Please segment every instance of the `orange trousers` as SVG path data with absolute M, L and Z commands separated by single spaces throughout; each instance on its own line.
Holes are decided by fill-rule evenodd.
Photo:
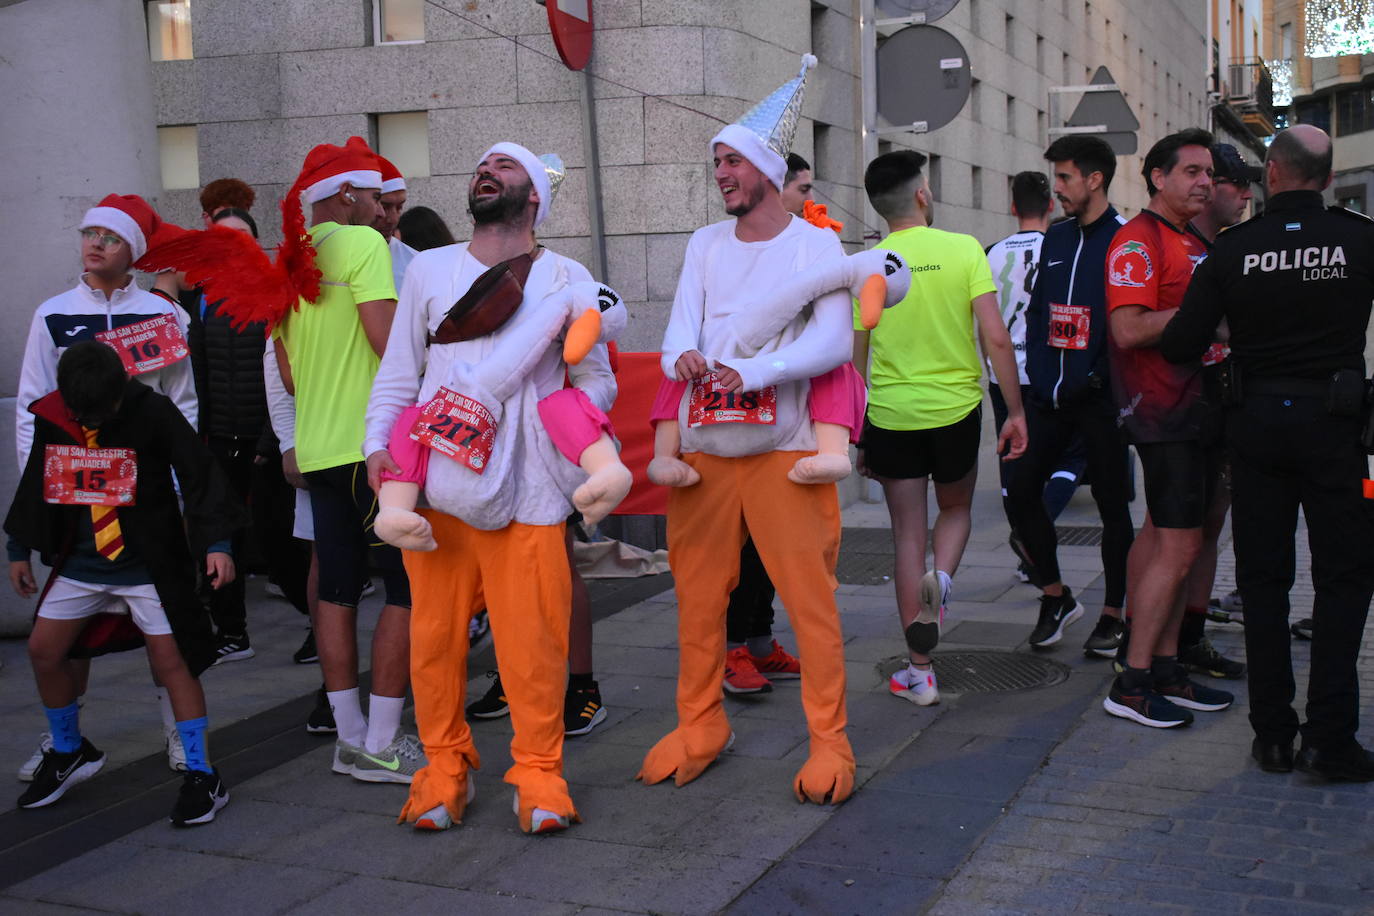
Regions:
M 518 789 L 521 827 L 528 832 L 534 807 L 577 819 L 562 772 L 563 722 L 571 595 L 564 525 L 534 526 L 515 523 L 495 531 L 479 530 L 447 514 L 426 508 L 420 511 L 430 522 L 439 548 L 431 552 L 402 552 L 412 592 L 410 632 L 411 678 L 419 734 L 429 761 L 415 776 L 399 822 L 412 822 L 442 802 L 457 823 L 465 807 L 468 770 L 480 768 L 480 759 L 464 714 L 469 620 L 483 606 L 487 607 L 501 679 L 509 704 L 514 734 L 511 745 L 513 763 L 504 780 Z
M 638 777 L 651 784 L 675 774 L 679 786 L 699 775 L 728 744 L 732 732 L 722 704 L 728 596 L 738 582 L 740 550 L 750 535 L 787 611 L 797 639 L 802 668 L 802 698 L 810 736 L 810 757 L 793 783 L 798 800 L 841 802 L 852 793 L 855 763 L 846 732 L 844 645 L 834 596 L 841 521 L 835 485 L 799 485 L 786 478 L 795 461 L 810 452 L 773 452 L 734 459 L 690 452 L 682 458 L 702 475 L 699 484 L 670 491 L 667 517 L 669 556 L 678 598 L 680 657 L 677 697 L 678 727 L 649 751 Z

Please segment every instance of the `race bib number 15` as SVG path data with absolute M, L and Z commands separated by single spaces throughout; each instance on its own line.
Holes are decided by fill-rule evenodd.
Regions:
M 410 432 L 410 438 L 459 463 L 479 474 L 483 473 L 490 460 L 497 430 L 497 424 L 491 412 L 479 402 L 448 388 L 441 387 L 432 400 L 425 405 Z
M 776 386 L 769 386 L 757 392 L 727 391 L 720 386 L 718 372 L 712 371 L 705 378 L 693 380 L 688 409 L 688 424 L 690 428 L 727 423 L 742 423 L 762 425 L 773 425 L 776 421 Z
M 133 449 L 113 448 L 92 448 L 50 445 L 45 448 L 43 483 L 45 502 L 67 505 L 98 505 L 120 507 L 135 505 L 137 454 Z
M 180 327 L 171 314 L 163 314 L 147 320 L 97 333 L 95 337 L 114 348 L 119 354 L 127 372 L 135 376 L 154 371 L 185 359 L 189 354 L 187 343 Z

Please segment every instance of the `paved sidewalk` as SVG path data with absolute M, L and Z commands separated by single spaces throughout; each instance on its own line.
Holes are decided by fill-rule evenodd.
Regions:
M 1199 717 L 1191 729 L 1160 733 L 1107 717 L 1100 706 L 1110 666 L 1079 653 L 1102 595 L 1097 547 L 1063 550 L 1065 574 L 1090 611 L 1050 656 L 1072 671 L 1060 685 L 1011 693 L 945 695 L 943 704 L 922 710 L 886 694 L 885 678 L 903 651 L 891 585 L 841 586 L 851 729 L 861 789 L 838 809 L 796 803 L 790 784 L 807 753 L 797 682 L 782 682 L 764 698 L 726 701 L 739 740 L 717 763 L 688 787 L 639 785 L 633 778 L 644 752 L 674 724 L 675 608 L 671 590 L 633 602 L 623 582 L 593 586 L 602 608 L 629 604 L 595 624 L 597 672 L 610 715 L 601 727 L 566 744 L 567 775 L 585 822 L 561 835 L 531 839 L 518 833 L 501 773 L 510 764 L 508 720 L 473 725 L 482 759 L 475 802 L 461 828 L 427 835 L 394 825 L 405 788 L 361 783 L 329 773 L 330 742 L 308 737 L 300 727 L 319 673 L 288 660 L 304 630 L 288 606 L 256 596 L 250 612 L 258 658 L 213 669 L 205 678 L 216 728 L 212 745 L 232 786 L 233 802 L 210 827 L 177 832 L 164 821 L 176 788 L 159 755 L 160 732 L 143 662 L 134 655 L 98 660 L 83 724 L 111 759 L 106 772 L 45 812 L 0 811 L 0 913 L 121 912 L 197 914 L 397 910 L 511 913 L 912 913 L 1353 912 L 1374 910 L 1374 792 L 1367 786 L 1325 785 L 1301 776 L 1261 775 L 1249 761 L 1243 683 L 1236 710 Z M 986 471 L 942 649 L 1022 649 L 1035 615 L 1035 590 L 1016 582 L 994 491 Z M 0 773 L 11 772 L 31 750 L 41 725 L 20 641 L 0 642 Z M 846 510 L 846 525 L 886 525 L 882 507 L 860 504 Z M 1239 626 L 1215 627 L 1213 640 L 1230 655 L 1243 655 Z M 1091 503 L 1081 494 L 1060 524 L 1093 524 Z M 483 658 L 470 666 L 470 694 L 486 690 Z M 1305 613 L 1308 591 L 1295 590 L 1295 616 Z M 1225 561 L 1216 594 L 1230 589 Z M 1374 672 L 1374 651 L 1366 650 L 1363 672 Z M 779 639 L 796 647 L 784 624 Z

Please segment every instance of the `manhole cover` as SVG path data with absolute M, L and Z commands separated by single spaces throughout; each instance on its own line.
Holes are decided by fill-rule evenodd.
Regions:
M 1060 546 L 1096 546 L 1101 545 L 1103 536 L 1103 529 L 1099 526 L 1056 526 L 1057 541 Z
M 990 693 L 1049 686 L 1063 682 L 1069 677 L 1070 669 L 1059 662 L 1026 653 L 998 651 L 971 651 L 936 654 L 932 659 L 940 687 L 955 692 Z M 904 655 L 886 661 L 881 668 L 884 677 L 907 659 Z

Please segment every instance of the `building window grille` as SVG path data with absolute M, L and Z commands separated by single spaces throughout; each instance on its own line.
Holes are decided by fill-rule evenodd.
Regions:
M 1374 129 L 1374 87 L 1361 87 L 1335 93 L 1336 116 L 1335 120 L 1336 136 L 1344 136 Z

